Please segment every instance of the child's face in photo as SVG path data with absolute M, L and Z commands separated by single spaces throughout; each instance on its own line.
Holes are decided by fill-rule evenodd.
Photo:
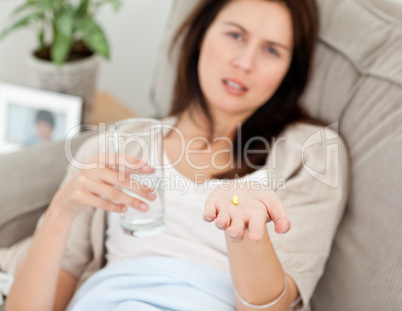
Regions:
M 47 122 L 42 120 L 38 120 L 36 124 L 36 132 L 40 141 L 47 141 L 51 140 L 52 135 L 53 131 L 53 125 Z

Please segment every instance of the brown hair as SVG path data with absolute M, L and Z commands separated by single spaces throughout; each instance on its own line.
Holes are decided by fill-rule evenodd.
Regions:
M 309 76 L 319 24 L 317 8 L 315 0 L 281 0 L 288 8 L 292 16 L 294 37 L 293 48 L 293 57 L 288 71 L 281 84 L 272 97 L 243 123 L 240 131 L 241 141 L 236 136 L 233 146 L 233 157 L 236 163 L 241 163 L 241 165 L 228 172 L 213 177 L 218 178 L 228 178 L 241 177 L 263 167 L 269 153 L 269 149 L 266 153 L 256 152 L 249 155 L 247 159 L 251 166 L 247 165 L 243 153 L 237 154 L 235 150 L 243 150 L 248 142 L 247 150 L 265 150 L 267 145 L 261 140 L 251 139 L 257 137 L 264 138 L 265 141 L 270 141 L 281 133 L 286 126 L 298 121 L 317 124 L 323 124 L 323 122 L 313 119 L 300 106 L 299 99 L 307 84 Z M 199 105 L 208 120 L 212 136 L 213 130 L 213 121 L 199 83 L 198 68 L 199 51 L 206 32 L 218 14 L 231 0 L 202 0 L 196 7 L 179 28 L 172 41 L 170 51 L 172 52 L 175 45 L 182 40 L 172 105 L 169 115 L 177 115 L 183 112 L 192 104 Z

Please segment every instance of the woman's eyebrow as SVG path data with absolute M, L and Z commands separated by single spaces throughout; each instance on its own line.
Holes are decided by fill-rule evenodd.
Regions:
M 288 51 L 290 51 L 290 48 L 287 46 L 278 42 L 268 40 L 268 41 L 265 42 L 268 43 L 268 44 L 280 47 Z M 233 22 L 226 22 L 223 24 L 234 26 L 240 29 L 246 34 L 250 33 L 245 29 L 245 28 L 238 24 Z

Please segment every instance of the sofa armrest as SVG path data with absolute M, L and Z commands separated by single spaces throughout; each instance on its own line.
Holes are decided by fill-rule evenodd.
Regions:
M 64 141 L 40 144 L 33 147 L 27 148 L 13 154 L 0 155 L 0 247 L 7 247 L 32 234 L 35 228 L 38 219 L 47 207 L 62 181 L 66 171 L 68 162 L 64 150 Z M 94 134 L 94 132 L 88 132 L 80 135 L 74 138 L 72 143 L 73 155 L 82 142 Z

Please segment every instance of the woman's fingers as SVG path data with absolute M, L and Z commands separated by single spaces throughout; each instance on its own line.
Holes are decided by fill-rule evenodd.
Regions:
M 275 232 L 283 234 L 288 232 L 291 228 L 291 224 L 289 219 L 286 215 L 280 218 L 276 218 L 274 221 L 275 225 Z
M 229 228 L 226 231 L 231 239 L 234 241 L 239 241 L 243 240 L 244 236 L 245 226 L 245 222 L 243 218 L 236 217 L 231 219 L 231 223 Z
M 207 200 L 204 207 L 203 217 L 204 221 L 211 222 L 215 220 L 217 212 L 216 205 L 215 201 L 211 200 L 212 199 L 207 199 Z
M 275 226 L 276 233 L 285 233 L 289 231 L 291 227 L 290 221 L 287 216 L 285 208 L 280 199 L 273 191 L 263 190 L 245 189 L 241 188 L 236 191 L 215 191 L 211 193 L 206 202 L 203 217 L 204 221 L 212 222 L 215 218 L 215 224 L 218 229 L 222 230 L 226 230 L 230 238 L 234 241 L 240 241 L 244 238 L 246 227 L 248 231 L 247 237 L 252 241 L 260 241 L 263 237 L 265 231 L 266 223 L 272 220 Z M 240 200 L 236 204 L 232 203 L 232 199 L 235 193 Z
M 97 179 L 102 182 L 111 185 L 124 188 L 125 189 L 135 193 L 144 198 L 148 200 L 152 201 L 156 199 L 156 195 L 154 189 L 148 187 L 136 181 L 134 181 L 128 176 L 122 179 L 119 178 L 119 174 L 114 170 L 110 169 L 106 169 L 99 171 L 97 171 L 96 176 Z
M 262 191 L 264 192 L 259 191 L 256 195 L 256 198 L 262 202 L 266 207 L 270 219 L 274 222 L 275 228 L 276 233 L 285 233 L 289 231 L 291 227 L 291 224 L 289 219 L 287 216 L 286 210 L 281 200 L 277 196 L 274 192 L 270 191 Z
M 75 215 L 81 212 L 84 207 L 91 206 L 101 208 L 108 211 L 123 212 L 130 206 L 141 211 L 146 211 L 150 208 L 146 203 L 142 202 L 140 198 L 135 198 L 124 192 L 125 188 L 133 193 L 133 196 L 137 195 L 150 201 L 156 200 L 156 195 L 153 189 L 132 180 L 132 174 L 142 174 L 140 176 L 154 172 L 154 170 L 147 164 L 135 158 L 123 155 L 115 154 L 97 154 L 92 157 L 91 162 L 86 165 L 69 181 L 57 192 L 53 202 L 62 209 Z M 125 164 L 129 163 L 136 164 L 135 168 Z
M 252 217 L 251 218 L 248 224 L 248 237 L 251 241 L 256 242 L 260 241 L 263 238 L 265 226 L 268 219 L 268 216 L 260 215 L 256 215 Z
M 126 206 L 129 206 L 135 209 L 142 211 L 147 211 L 149 208 L 148 204 L 136 198 L 130 196 L 126 194 L 122 191 L 110 185 L 88 179 L 86 178 L 84 188 L 89 192 L 97 195 L 104 199 L 106 199 L 114 203 Z
M 267 209 L 268 207 L 269 216 L 274 223 L 275 227 L 275 232 L 278 233 L 283 233 L 281 234 L 288 232 L 291 228 L 291 224 L 286 212 L 286 210 L 282 203 L 279 199 L 272 199 L 268 204 Z
M 135 173 L 140 173 L 147 174 L 151 173 L 155 171 L 155 169 L 145 162 L 137 158 L 125 154 L 113 153 L 108 154 L 103 154 L 95 155 L 95 161 L 98 161 L 100 168 L 107 168 L 114 169 L 118 170 L 127 175 Z
M 248 230 L 248 236 L 251 241 L 259 241 L 263 236 L 264 232 L 264 228 L 269 218 L 266 212 L 256 208 L 248 208 L 251 206 L 256 207 L 262 203 L 254 198 L 244 198 L 242 206 L 229 206 L 230 222 L 230 227 L 226 230 L 228 234 L 233 241 L 239 241 L 243 240 L 245 233 L 246 227 Z
M 87 192 L 88 193 L 82 193 L 81 198 L 81 199 L 86 205 L 95 207 L 100 208 L 104 210 L 113 212 L 122 213 L 126 212 L 127 208 L 125 205 L 112 202 L 106 199 L 100 197 L 95 194 Z
M 220 208 L 218 208 L 219 212 L 216 218 L 215 223 L 215 224 L 218 229 L 225 230 L 231 225 L 231 218 L 229 214 L 229 209 L 230 205 L 225 205 Z

